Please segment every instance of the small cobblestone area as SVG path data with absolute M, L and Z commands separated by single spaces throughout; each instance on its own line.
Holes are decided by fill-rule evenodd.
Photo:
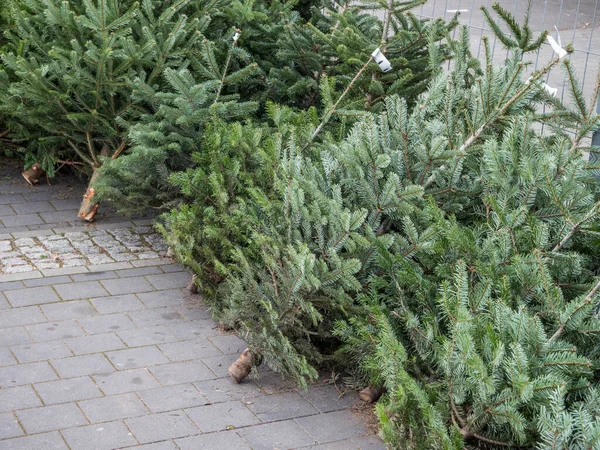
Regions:
M 93 226 L 83 225 L 75 219 L 76 210 L 47 216 L 33 210 L 48 210 L 63 206 L 65 192 L 72 196 L 67 203 L 74 206 L 86 187 L 73 181 L 60 180 L 51 186 L 28 187 L 19 179 L 18 172 L 0 168 L 0 450 L 105 450 L 127 448 L 154 450 L 263 450 L 288 449 L 337 450 L 384 450 L 384 445 L 362 418 L 351 410 L 358 398 L 355 392 L 342 393 L 325 378 L 305 392 L 287 384 L 276 374 L 260 367 L 261 377 L 236 384 L 227 376 L 227 369 L 247 345 L 233 334 L 223 333 L 210 316 L 200 296 L 185 291 L 191 274 L 164 256 L 167 247 L 145 218 L 123 219 L 105 208 Z
M 63 234 L 33 237 L 26 237 L 9 240 L 0 240 L 0 274 L 22 273 L 38 270 L 94 265 L 137 260 L 155 259 L 165 255 L 167 248 L 160 236 L 152 231 L 150 226 L 139 226 L 132 229 L 116 229 L 67 232 Z

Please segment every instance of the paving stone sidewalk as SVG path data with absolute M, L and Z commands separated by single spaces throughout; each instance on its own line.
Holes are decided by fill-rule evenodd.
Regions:
M 385 446 L 350 409 L 356 402 L 355 392 L 341 396 L 332 384 L 321 384 L 304 392 L 286 384 L 275 374 L 263 369 L 260 380 L 247 380 L 237 386 L 227 375 L 227 369 L 246 346 L 238 337 L 220 331 L 199 296 L 189 294 L 185 289 L 191 275 L 165 257 L 165 245 L 143 220 L 123 222 L 117 216 L 105 214 L 92 229 L 74 221 L 62 229 L 49 222 L 37 229 L 12 229 L 0 236 L 0 450 L 90 449 L 142 448 L 147 449 L 251 449 L 380 450 Z M 11 184 L 24 192 L 14 194 L 0 181 L 0 203 L 15 195 L 0 217 L 4 225 L 18 223 L 17 216 L 30 214 L 30 199 L 29 187 Z M 85 187 L 76 185 L 74 189 L 79 197 Z M 58 200 L 42 200 L 54 206 Z

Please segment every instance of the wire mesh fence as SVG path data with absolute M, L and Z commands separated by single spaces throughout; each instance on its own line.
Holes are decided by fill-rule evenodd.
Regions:
M 429 18 L 443 17 L 448 20 L 457 13 L 459 22 L 469 27 L 471 38 L 471 51 L 481 59 L 484 51 L 482 42 L 484 37 L 488 36 L 494 62 L 501 62 L 509 54 L 490 29 L 481 10 L 482 5 L 490 11 L 493 3 L 497 3 L 516 17 L 518 21 L 523 21 L 529 13 L 529 25 L 534 32 L 548 31 L 557 40 L 561 40 L 563 45 L 572 43 L 576 51 L 569 56 L 575 68 L 587 98 L 591 98 L 596 83 L 598 70 L 600 65 L 600 0 L 430 0 L 413 11 L 418 16 Z M 564 74 L 559 70 L 555 70 L 548 74 L 546 81 L 549 86 L 558 89 L 557 95 L 563 98 L 566 90 Z M 553 50 L 546 42 L 533 58 L 533 64 L 528 69 L 532 72 L 552 59 Z

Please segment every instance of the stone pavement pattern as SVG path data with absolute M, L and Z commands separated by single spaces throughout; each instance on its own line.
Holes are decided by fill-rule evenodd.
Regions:
M 357 401 L 354 393 L 341 396 L 333 385 L 323 383 L 304 392 L 287 385 L 274 373 L 261 369 L 262 377 L 236 385 L 225 372 L 246 345 L 236 336 L 221 332 L 208 313 L 199 296 L 191 295 L 184 289 L 191 276 L 179 266 L 162 256 L 166 247 L 143 221 L 118 223 L 118 217 L 104 215 L 94 227 L 78 228 L 76 220 L 57 229 L 52 222 L 36 229 L 8 229 L 0 239 L 0 450 L 91 449 L 135 448 L 154 449 L 310 449 L 331 450 L 384 449 L 383 444 L 349 408 Z M 4 225 L 20 223 L 19 215 L 32 215 L 31 204 L 41 200 L 26 200 L 48 186 L 34 188 L 0 181 L 0 202 L 12 199 L 1 218 Z M 85 188 L 74 185 L 78 197 Z M 56 205 L 56 200 L 42 200 L 52 205 Z M 64 218 L 72 219 L 73 209 Z

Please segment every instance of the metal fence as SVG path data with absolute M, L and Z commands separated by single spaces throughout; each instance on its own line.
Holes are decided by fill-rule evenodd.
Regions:
M 459 12 L 459 22 L 468 26 L 470 30 L 472 52 L 479 57 L 483 56 L 482 38 L 488 35 L 495 62 L 501 62 L 509 54 L 491 31 L 481 10 L 482 6 L 486 7 L 494 18 L 495 14 L 490 7 L 497 2 L 505 9 L 510 12 L 521 22 L 529 11 L 529 24 L 534 32 L 548 30 L 556 40 L 560 37 L 562 44 L 572 43 L 575 49 L 574 53 L 569 55 L 587 98 L 591 98 L 596 83 L 600 62 L 600 19 L 599 0 L 431 0 L 415 9 L 414 13 L 420 16 L 430 18 L 442 17 L 449 20 L 455 13 Z M 559 70 L 555 70 L 548 74 L 546 84 L 558 89 L 558 95 L 565 100 L 565 75 Z M 529 70 L 533 71 L 551 61 L 553 51 L 546 42 L 533 58 L 533 63 Z

